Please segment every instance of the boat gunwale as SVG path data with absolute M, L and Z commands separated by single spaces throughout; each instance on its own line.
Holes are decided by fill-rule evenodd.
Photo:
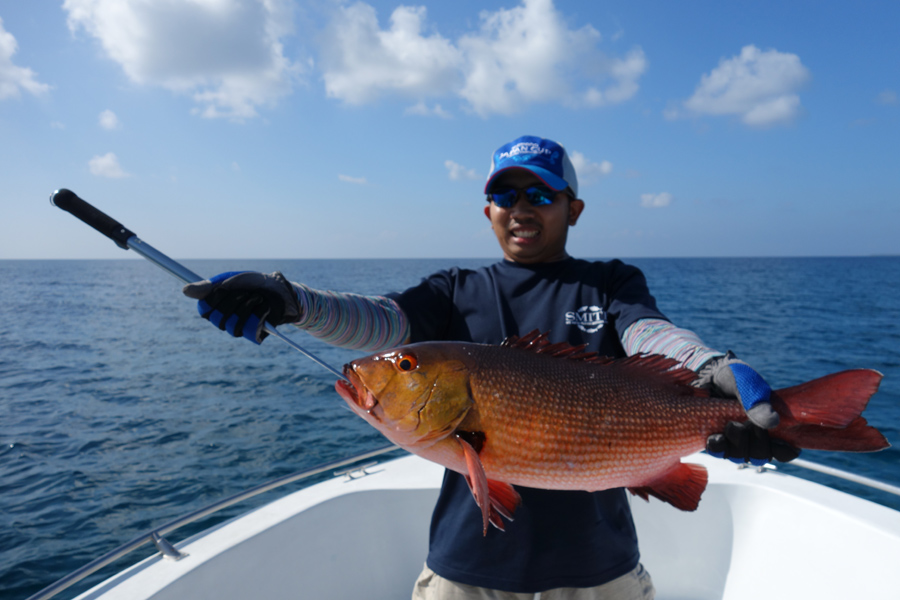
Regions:
M 139 535 L 60 579 L 30 597 L 26 600 L 48 600 L 98 571 L 147 544 L 154 543 L 163 555 L 168 553 L 159 546 L 170 546 L 166 540 L 165 536 L 183 527 L 234 505 L 265 493 L 302 480 L 307 479 L 328 471 L 350 465 L 400 449 L 400 447 L 393 444 L 336 461 L 321 464 L 311 468 L 274 479 L 215 502 L 169 521 L 162 525 Z M 349 474 L 345 472 L 335 473 L 335 476 Z
M 343 459 L 326 463 L 301 471 L 274 479 L 171 520 L 138 536 L 76 570 L 31 596 L 26 600 L 48 600 L 56 595 L 116 561 L 149 543 L 154 543 L 161 554 L 178 559 L 178 550 L 172 554 L 166 549 L 172 546 L 165 540 L 165 536 L 183 527 L 234 505 L 265 493 L 328 471 L 355 464 L 402 448 L 395 445 L 390 445 Z M 900 487 L 807 460 L 797 459 L 788 464 L 808 470 L 824 474 L 900 497 Z M 753 469 L 758 472 L 774 471 L 789 477 L 795 477 L 780 470 L 772 463 Z M 364 465 L 358 469 L 335 472 L 335 476 L 344 475 L 354 479 L 352 472 L 359 470 L 366 474 L 365 469 L 372 465 Z M 734 465 L 740 468 L 749 468 L 749 465 Z M 839 493 L 846 493 L 826 486 Z

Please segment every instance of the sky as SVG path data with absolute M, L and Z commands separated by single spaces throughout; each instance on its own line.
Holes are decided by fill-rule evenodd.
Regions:
M 483 187 L 494 149 L 522 135 L 544 136 L 565 145 L 576 167 L 585 211 L 569 235 L 569 253 L 584 257 L 826 256 L 900 254 L 900 2 L 759 1 L 526 0 L 425 2 L 310 0 L 0 0 L 0 259 L 125 258 L 126 252 L 47 201 L 53 190 L 67 187 L 138 234 L 141 239 L 174 258 L 499 258 L 500 250 L 484 215 Z

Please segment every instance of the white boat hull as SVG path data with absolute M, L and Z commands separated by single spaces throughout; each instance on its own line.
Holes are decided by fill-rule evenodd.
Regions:
M 177 561 L 156 555 L 102 583 L 78 598 L 108 600 L 150 598 L 161 600 L 254 598 L 385 599 L 407 598 L 426 555 L 430 516 L 442 477 L 442 468 L 412 455 L 371 468 L 370 475 L 351 480 L 334 479 L 294 493 L 176 545 L 189 556 Z M 700 454 L 687 459 L 708 465 L 711 481 L 696 512 L 687 514 L 655 500 L 632 502 L 644 565 L 652 573 L 659 600 L 815 598 L 819 600 L 900 597 L 900 512 L 804 480 L 774 472 L 760 473 Z

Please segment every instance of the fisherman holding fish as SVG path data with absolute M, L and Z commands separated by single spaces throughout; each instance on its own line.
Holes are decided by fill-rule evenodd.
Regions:
M 525 135 L 501 147 L 493 154 L 484 210 L 504 255 L 500 262 L 475 270 L 456 268 L 436 273 L 406 291 L 375 297 L 318 290 L 287 280 L 281 273 L 231 272 L 185 286 L 184 293 L 197 301 L 201 315 L 232 335 L 259 343 L 267 336 L 262 324 L 293 324 L 329 344 L 367 352 L 382 352 L 406 343 L 442 340 L 498 345 L 510 336 L 525 337 L 533 330 L 548 333 L 540 342 L 559 354 L 594 352 L 614 359 L 643 354 L 661 355 L 699 375 L 694 383 L 711 389 L 716 397 L 738 398 L 747 415 L 710 434 L 705 444 L 711 453 L 737 461 L 792 460 L 800 451 L 766 433 L 780 422 L 770 403 L 771 389 L 758 373 L 732 355 L 706 347 L 695 333 L 673 325 L 657 307 L 641 271 L 617 260 L 605 262 L 574 259 L 566 251 L 568 229 L 577 223 L 586 205 L 580 197 L 576 173 L 564 148 L 552 140 Z M 447 470 L 432 519 L 427 563 L 414 588 L 413 599 L 503 598 L 584 599 L 642 599 L 655 597 L 650 575 L 641 566 L 636 533 L 624 487 L 589 492 L 512 486 L 485 479 L 479 456 L 488 443 L 483 432 L 458 430 L 451 444 L 461 467 Z M 340 394 L 366 418 L 372 415 L 380 400 L 351 376 L 355 385 L 339 385 Z M 415 356 L 385 355 L 399 371 L 416 369 Z M 634 493 L 664 497 L 665 489 L 645 488 Z M 404 443 L 412 450 L 434 435 Z M 516 520 L 505 522 L 501 517 L 512 508 Z

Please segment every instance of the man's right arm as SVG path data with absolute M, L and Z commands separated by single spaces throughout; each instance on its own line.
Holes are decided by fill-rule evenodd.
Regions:
M 268 335 L 262 327 L 267 322 L 274 326 L 291 323 L 330 344 L 345 348 L 372 352 L 389 348 L 406 342 L 409 338 L 410 322 L 395 300 L 382 296 L 366 296 L 357 294 L 315 290 L 304 285 L 290 282 L 280 273 L 230 272 L 183 287 L 185 295 L 198 300 L 198 310 L 201 316 L 236 337 L 244 337 L 258 344 Z
M 330 344 L 344 348 L 368 351 L 372 352 L 389 348 L 408 342 L 410 335 L 409 319 L 394 299 L 383 296 L 372 296 L 316 290 L 299 283 L 293 283 L 301 308 L 301 317 L 293 324 L 317 338 Z

